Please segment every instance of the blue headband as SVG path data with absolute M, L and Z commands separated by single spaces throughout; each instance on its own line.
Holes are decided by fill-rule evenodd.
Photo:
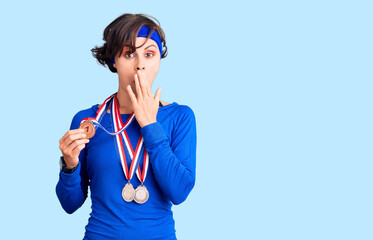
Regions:
M 161 38 L 157 31 L 155 30 L 153 30 L 152 35 L 151 34 L 150 39 L 154 40 L 157 44 L 160 52 L 160 57 L 162 57 L 162 43 Z M 142 26 L 139 31 L 137 37 L 145 37 L 145 39 L 148 35 L 150 30 L 149 27 L 145 26 Z M 115 59 L 114 56 L 111 60 L 111 64 L 113 64 Z

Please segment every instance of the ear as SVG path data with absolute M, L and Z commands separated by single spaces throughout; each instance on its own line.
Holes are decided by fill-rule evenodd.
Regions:
M 113 67 L 117 68 L 116 67 L 116 63 L 113 63 Z

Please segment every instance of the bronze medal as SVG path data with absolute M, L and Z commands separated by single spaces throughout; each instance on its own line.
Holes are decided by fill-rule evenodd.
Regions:
M 84 129 L 84 133 L 88 136 L 85 137 L 89 139 L 92 138 L 95 134 L 95 130 L 96 130 L 93 124 L 90 120 L 85 120 L 87 121 L 82 122 L 79 127 L 80 129 Z
M 134 201 L 139 204 L 143 204 L 144 203 L 148 200 L 149 196 L 149 193 L 147 189 L 144 185 L 141 185 L 137 187 L 135 191 Z
M 129 202 L 133 201 L 135 195 L 135 191 L 131 183 L 127 183 L 122 190 L 122 195 L 123 199 L 127 202 Z

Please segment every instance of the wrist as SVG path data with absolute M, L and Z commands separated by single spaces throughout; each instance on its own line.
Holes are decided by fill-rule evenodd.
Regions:
M 77 169 L 79 162 L 75 166 L 66 164 L 65 160 L 64 159 L 62 155 L 60 158 L 60 167 L 61 171 L 63 171 L 65 173 L 69 173 L 69 174 L 74 172 Z
M 64 166 L 68 169 L 71 169 L 77 167 L 78 164 L 74 165 L 71 165 L 67 164 Z
M 79 159 L 73 159 L 62 157 L 62 158 L 65 168 L 69 168 L 70 169 L 76 167 L 78 165 Z M 77 163 L 74 163 L 75 162 Z
M 140 124 L 141 128 L 142 128 L 153 123 L 158 122 L 155 120 L 147 122 L 146 123 Z

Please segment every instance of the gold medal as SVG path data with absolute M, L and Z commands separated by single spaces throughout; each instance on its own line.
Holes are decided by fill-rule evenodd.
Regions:
M 90 139 L 91 138 L 95 135 L 95 130 L 96 130 L 93 124 L 90 120 L 85 120 L 87 121 L 82 122 L 79 127 L 80 129 L 84 129 L 84 133 L 86 134 L 86 138 Z
M 136 188 L 134 196 L 134 201 L 139 204 L 143 204 L 144 203 L 148 200 L 149 196 L 149 193 L 147 189 L 144 185 L 141 185 Z
M 124 187 L 122 190 L 122 196 L 124 200 L 124 201 L 129 202 L 133 201 L 134 200 L 135 192 L 135 191 L 131 183 L 128 182 Z

